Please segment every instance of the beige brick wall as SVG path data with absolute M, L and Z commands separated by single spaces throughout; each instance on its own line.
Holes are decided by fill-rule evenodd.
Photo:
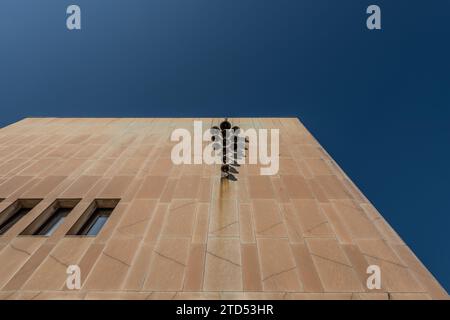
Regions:
M 447 294 L 399 237 L 298 120 L 294 118 L 275 118 L 229 119 L 243 128 L 280 128 L 280 170 L 276 176 L 259 176 L 259 165 L 241 165 L 237 181 L 221 180 L 219 166 L 195 165 L 173 165 L 170 158 L 172 144 L 168 139 L 173 128 L 183 127 L 192 131 L 193 119 L 73 119 L 44 118 L 24 120 L 0 130 L 0 200 L 0 213 L 18 199 L 39 198 L 44 199 L 0 238 L 0 299 L 221 299 L 412 299 L 448 298 Z M 99 198 L 116 198 L 121 199 L 102 231 L 95 237 L 66 236 L 67 232 L 94 200 Z M 18 235 L 55 200 L 72 198 L 82 199 L 51 237 Z M 366 287 L 366 267 L 371 264 L 380 265 L 382 272 L 382 290 L 369 291 Z M 83 286 L 77 291 L 68 290 L 65 285 L 68 265 L 80 265 Z M 218 123 L 221 119 L 204 119 L 204 129 Z

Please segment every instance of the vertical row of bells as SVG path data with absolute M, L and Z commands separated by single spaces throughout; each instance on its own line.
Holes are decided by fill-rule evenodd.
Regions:
M 237 180 L 234 175 L 239 173 L 236 168 L 240 166 L 237 161 L 239 159 L 245 157 L 245 142 L 247 141 L 239 136 L 240 130 L 239 126 L 233 126 L 226 117 L 225 120 L 221 122 L 219 126 L 215 126 L 211 127 L 212 141 L 218 143 L 215 147 L 216 150 L 222 147 L 222 157 L 221 174 L 222 178 L 226 178 L 232 180 Z M 229 148 L 233 148 L 230 151 Z

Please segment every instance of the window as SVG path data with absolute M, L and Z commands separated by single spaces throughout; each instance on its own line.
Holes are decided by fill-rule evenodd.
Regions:
M 19 199 L 3 211 L 0 215 L 0 236 L 7 232 L 10 228 L 24 216 L 34 208 L 42 199 Z
M 89 236 L 96 236 L 101 230 L 105 224 L 120 200 L 121 199 L 96 199 L 83 214 L 71 229 L 69 230 L 68 235 Z
M 51 236 L 56 229 L 62 224 L 67 216 L 80 201 L 80 199 L 58 199 L 53 203 L 22 232 L 21 235 L 30 235 Z
M 93 236 L 97 235 L 102 228 L 103 227 L 112 211 L 112 209 L 102 209 L 98 208 L 91 216 L 87 223 L 84 225 L 79 234 L 91 236 Z

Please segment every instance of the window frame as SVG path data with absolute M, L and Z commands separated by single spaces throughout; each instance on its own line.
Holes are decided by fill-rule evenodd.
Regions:
M 20 236 L 36 236 L 49 237 L 60 227 L 61 223 L 64 223 L 65 218 L 69 215 L 80 202 L 82 200 L 77 198 L 78 199 L 57 199 L 49 206 L 23 230 L 20 234 Z M 51 222 L 58 213 L 59 209 L 65 209 L 69 210 L 64 216 L 60 225 L 58 222 L 51 224 Z M 48 231 L 53 228 L 55 224 L 58 224 L 57 228 L 53 230 L 51 234 L 47 234 Z M 46 229 L 45 233 L 41 232 Z
M 0 237 L 4 235 L 19 222 L 44 199 L 17 199 L 0 213 Z M 24 209 L 28 211 L 20 215 L 19 212 Z
M 114 212 L 121 199 L 95 199 L 80 217 L 66 234 L 66 236 L 85 237 L 96 237 L 104 228 L 107 223 Z M 93 227 L 100 216 L 107 216 L 106 221 L 102 225 L 96 234 L 89 234 L 89 232 Z M 109 210 L 108 214 L 98 213 L 98 210 Z

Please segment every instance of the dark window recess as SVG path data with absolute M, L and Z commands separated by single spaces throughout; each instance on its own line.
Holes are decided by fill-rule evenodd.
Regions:
M 62 224 L 67 216 L 80 201 L 80 199 L 59 199 L 54 202 L 40 215 L 20 234 L 23 235 L 32 235 L 51 236 L 56 229 Z
M 19 199 L 3 211 L 0 215 L 0 236 L 7 232 L 10 228 L 35 207 L 42 199 Z
M 100 231 L 107 221 L 113 212 L 118 203 L 119 203 L 120 199 L 96 199 L 83 214 L 75 224 L 69 231 L 66 235 L 92 236 L 96 236 Z

